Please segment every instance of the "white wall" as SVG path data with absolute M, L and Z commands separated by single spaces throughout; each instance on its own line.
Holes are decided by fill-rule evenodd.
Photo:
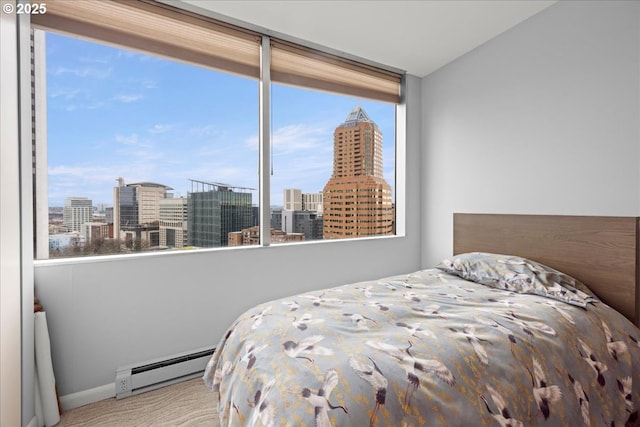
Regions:
M 27 188 L 31 188 L 31 100 L 20 96 L 20 92 L 28 92 L 30 88 L 30 79 L 19 78 L 20 73 L 30 74 L 30 56 L 18 57 L 19 46 L 29 48 L 29 33 L 28 16 L 7 12 L 6 7 L 15 10 L 16 1 L 3 2 L 3 12 L 0 17 L 0 49 L 2 56 L 0 71 L 0 141 L 0 398 L 0 426 L 27 425 L 35 416 L 35 400 L 34 389 L 35 381 L 34 336 L 32 243 L 32 200 L 21 196 L 19 182 Z
M 21 302 L 20 205 L 19 190 L 15 184 L 19 179 L 19 121 L 18 72 L 17 49 L 18 44 L 17 29 L 17 20 L 14 14 L 2 13 L 0 17 L 0 46 L 3 56 L 0 66 L 0 89 L 2 93 L 0 100 L 0 166 L 0 252 L 0 328 L 0 425 L 19 425 L 21 421 L 21 332 Z M 15 2 L 7 2 L 10 7 L 14 6 Z M 5 61 L 5 54 L 9 57 Z
M 422 208 L 423 212 L 422 265 L 427 268 L 452 253 L 452 213 L 457 212 L 598 215 L 640 215 L 640 2 L 572 1 L 556 4 L 423 79 Z
M 110 257 L 74 262 L 52 260 L 35 263 L 36 293 L 46 306 L 52 345 L 54 368 L 61 395 L 81 392 L 114 382 L 116 369 L 121 366 L 216 344 L 232 321 L 246 309 L 258 303 L 308 290 L 417 270 L 420 265 L 420 164 L 420 79 L 411 76 L 408 80 L 406 193 L 407 207 L 406 237 L 378 238 L 363 240 L 282 245 L 265 248 L 254 247 L 143 256 Z

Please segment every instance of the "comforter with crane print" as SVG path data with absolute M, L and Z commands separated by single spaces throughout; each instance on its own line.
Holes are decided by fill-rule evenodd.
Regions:
M 593 297 L 584 308 L 543 296 L 486 286 L 435 268 L 415 273 L 310 292 L 256 306 L 236 319 L 218 345 L 204 375 L 205 384 L 217 392 L 221 425 L 227 426 L 473 426 L 640 426 L 640 330 L 620 314 Z

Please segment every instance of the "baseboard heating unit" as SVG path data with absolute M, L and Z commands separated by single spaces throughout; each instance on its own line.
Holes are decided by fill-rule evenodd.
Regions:
M 117 399 L 123 398 L 193 378 L 201 376 L 215 348 L 209 347 L 137 364 L 118 368 L 116 372 L 115 386 Z

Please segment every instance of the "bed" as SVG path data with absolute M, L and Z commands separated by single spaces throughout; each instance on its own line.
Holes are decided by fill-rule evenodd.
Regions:
M 481 426 L 575 425 L 638 426 L 640 403 L 640 339 L 638 303 L 638 218 L 519 215 L 454 214 L 454 254 L 432 268 L 406 274 L 309 292 L 255 306 L 236 319 L 218 344 L 204 374 L 205 384 L 217 393 L 221 425 L 362 426 Z

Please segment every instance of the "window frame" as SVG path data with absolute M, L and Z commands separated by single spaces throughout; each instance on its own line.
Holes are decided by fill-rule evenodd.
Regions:
M 274 43 L 289 43 L 318 54 L 322 57 L 334 57 L 340 62 L 360 64 L 365 68 L 378 69 L 382 75 L 386 73 L 399 76 L 399 91 L 395 108 L 395 165 L 394 169 L 395 217 L 395 234 L 386 235 L 294 242 L 286 244 L 324 244 L 375 239 L 399 238 L 406 236 L 406 136 L 407 130 L 406 91 L 406 72 L 378 63 L 267 29 L 235 20 L 210 10 L 186 3 L 177 4 L 168 0 L 138 0 L 142 2 L 170 6 L 177 10 L 189 13 L 191 17 L 200 16 L 207 20 L 212 19 L 252 33 L 261 34 L 258 85 L 259 87 L 258 112 L 259 127 L 259 157 L 258 161 L 259 189 L 258 194 L 260 225 L 270 224 L 271 217 L 270 194 L 270 169 L 272 161 L 271 96 L 271 50 Z M 41 160 L 46 158 L 47 143 L 46 130 L 46 108 L 37 110 L 38 100 L 44 97 L 36 91 L 36 105 L 34 131 L 41 131 L 34 144 L 35 155 L 41 162 L 34 167 L 34 188 L 30 192 L 34 201 L 35 221 L 35 245 L 34 262 L 45 262 L 68 263 L 129 258 L 137 256 L 154 256 L 169 255 L 177 253 L 173 251 L 161 251 L 136 254 L 119 254 L 49 259 L 48 252 L 48 207 L 47 180 L 48 166 Z M 260 233 L 260 245 L 231 247 L 201 248 L 197 252 L 208 251 L 254 249 L 272 246 L 270 233 Z M 37 29 L 29 22 L 30 28 L 34 30 L 35 37 L 34 49 L 36 57 L 44 57 L 44 37 L 36 35 L 47 30 Z M 46 94 L 46 79 L 42 84 L 36 83 Z M 83 38 L 83 34 L 75 34 L 69 30 L 68 35 Z M 25 48 L 24 42 L 20 47 L 23 52 Z M 299 86 L 308 89 L 315 89 L 307 86 Z M 272 83 L 283 83 L 277 80 Z M 40 71 L 46 73 L 46 68 Z

